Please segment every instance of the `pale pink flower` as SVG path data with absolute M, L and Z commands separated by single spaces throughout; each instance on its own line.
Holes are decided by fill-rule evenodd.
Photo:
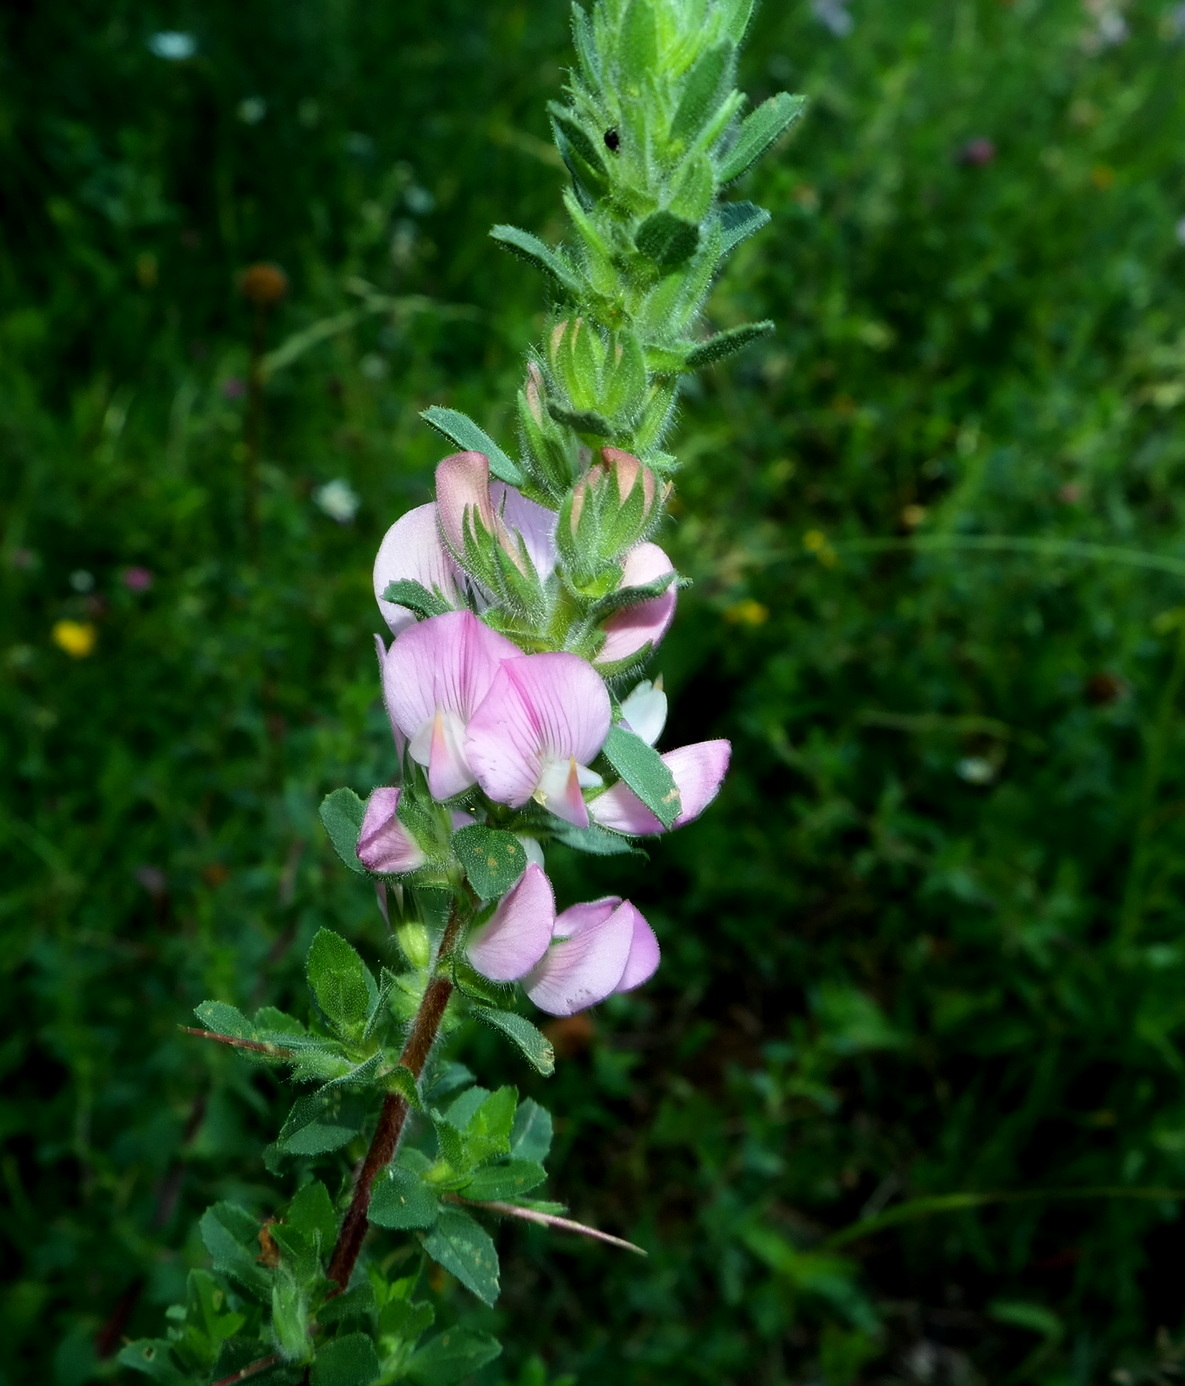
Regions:
M 647 921 L 632 904 L 615 896 L 571 907 L 554 919 L 553 944 L 522 981 L 528 996 L 541 1009 L 555 1016 L 567 1016 L 596 1004 L 613 993 L 631 990 L 651 978 L 658 965 L 660 954 L 657 938 Z
M 642 655 L 659 644 L 673 620 L 676 604 L 676 589 L 673 581 L 662 593 L 614 613 L 604 623 L 605 643 L 595 657 L 595 664 L 606 666 Z M 625 557 L 620 588 L 640 587 L 674 572 L 670 559 L 658 545 L 645 541 L 635 546 Z
M 417 620 L 414 613 L 406 607 L 384 600 L 383 593 L 391 582 L 405 580 L 417 581 L 430 593 L 435 593 L 451 606 L 464 606 L 462 575 L 438 535 L 436 504 L 429 503 L 407 512 L 389 528 L 380 546 L 373 569 L 373 587 L 383 617 L 394 634 L 398 635 Z
M 478 972 L 493 981 L 508 982 L 522 978 L 539 961 L 549 946 L 555 922 L 555 902 L 551 883 L 539 865 L 531 861 L 518 881 L 498 904 L 491 918 L 472 934 L 466 945 L 467 957 Z

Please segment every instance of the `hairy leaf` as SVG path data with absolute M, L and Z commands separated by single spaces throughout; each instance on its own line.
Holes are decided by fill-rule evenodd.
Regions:
M 718 169 L 718 176 L 722 183 L 730 182 L 744 173 L 801 114 L 805 106 L 806 97 L 782 92 L 768 99 L 748 115 L 742 123 L 733 146 L 725 155 Z
M 478 452 L 487 456 L 492 474 L 511 485 L 520 486 L 524 478 L 520 468 L 479 425 L 460 411 L 438 406 L 431 406 L 421 412 L 421 417 L 431 426 L 463 450 Z
M 421 1386 L 448 1386 L 470 1376 L 499 1355 L 502 1349 L 497 1341 L 485 1334 L 464 1329 L 454 1328 L 438 1334 L 423 1344 L 408 1361 L 405 1371 L 410 1378 Z
M 487 1232 L 471 1217 L 459 1208 L 445 1206 L 431 1231 L 422 1238 L 422 1243 L 428 1255 L 488 1305 L 494 1305 L 499 1293 L 499 1263 L 494 1243 Z
M 667 829 L 671 827 L 681 808 L 680 796 L 672 774 L 655 749 L 631 731 L 618 724 L 611 728 L 604 747 L 604 754 L 618 774 Z
M 352 789 L 340 788 L 325 796 L 320 807 L 320 815 L 325 829 L 338 856 L 349 869 L 361 875 L 368 874 L 357 857 L 356 848 L 366 806 Z
M 471 885 L 483 901 L 495 899 L 503 896 L 523 873 L 527 864 L 526 852 L 521 842 L 511 833 L 474 824 L 459 830 L 453 837 L 454 849 L 465 870 Z
M 551 1044 L 537 1027 L 524 1017 L 514 1012 L 486 1006 L 473 1006 L 473 1014 L 485 1023 L 498 1030 L 514 1043 L 527 1061 L 540 1073 L 547 1076 L 553 1073 L 555 1060 L 554 1050 Z

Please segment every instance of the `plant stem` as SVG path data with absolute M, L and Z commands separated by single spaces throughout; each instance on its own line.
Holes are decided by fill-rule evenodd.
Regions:
M 356 1180 L 353 1196 L 330 1261 L 327 1274 L 343 1291 L 348 1285 L 368 1228 L 368 1212 L 374 1181 L 387 1166 L 397 1150 L 408 1111 L 406 1097 L 390 1092 L 385 1098 L 373 1138 Z M 454 986 L 449 977 L 435 976 L 424 993 L 399 1061 L 419 1080 L 437 1035 Z M 438 953 L 438 959 L 447 956 L 458 936 L 462 920 L 461 910 L 454 904 Z

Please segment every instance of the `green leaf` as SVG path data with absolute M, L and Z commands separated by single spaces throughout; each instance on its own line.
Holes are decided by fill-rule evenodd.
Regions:
M 366 1118 L 367 1104 L 362 1096 L 343 1092 L 341 1088 L 333 1088 L 326 1097 L 318 1093 L 300 1097 L 294 1104 L 275 1143 L 275 1150 L 292 1155 L 314 1155 L 328 1153 L 344 1146 L 358 1134 Z
M 595 411 L 570 409 L 565 407 L 550 398 L 547 402 L 548 413 L 554 420 L 579 432 L 592 434 L 597 437 L 607 438 L 613 435 L 613 425 L 601 414 Z
M 642 222 L 635 234 L 635 243 L 639 251 L 665 272 L 675 269 L 695 253 L 699 242 L 699 227 L 665 210 L 660 210 L 653 213 Z
M 534 235 L 510 225 L 500 224 L 494 226 L 489 233 L 492 238 L 518 256 L 531 262 L 544 271 L 560 289 L 578 302 L 583 295 L 583 287 L 575 272 L 561 254 L 552 250 Z
M 479 825 L 459 829 L 453 836 L 453 846 L 471 884 L 481 899 L 485 901 L 502 897 L 523 873 L 527 865 L 526 852 L 521 842 L 512 833 Z
M 328 1020 L 338 1029 L 349 1033 L 364 1026 L 376 987 L 359 954 L 344 938 L 328 929 L 321 928 L 314 938 L 307 959 L 307 978 L 318 1004 Z
M 427 1254 L 485 1303 L 492 1306 L 499 1294 L 499 1267 L 497 1253 L 492 1239 L 474 1219 L 460 1209 L 446 1206 L 442 1208 L 435 1226 L 421 1240 Z
M 407 579 L 389 582 L 382 595 L 383 600 L 393 602 L 409 609 L 423 619 L 447 613 L 453 609 L 446 601 L 416 581 Z
M 363 801 L 350 788 L 340 788 L 327 795 L 323 800 L 320 807 L 321 820 L 336 852 L 346 866 L 358 874 L 368 874 L 357 857 L 356 850 L 365 808 Z
M 205 1211 L 199 1223 L 201 1239 L 211 1257 L 215 1271 L 229 1276 L 253 1297 L 265 1303 L 270 1301 L 272 1276 L 256 1262 L 260 1250 L 258 1237 L 260 1222 L 244 1209 L 228 1202 L 220 1202 Z
M 480 1085 L 473 1085 L 458 1095 L 444 1112 L 445 1119 L 455 1128 L 460 1131 L 466 1130 L 475 1112 L 491 1095 L 491 1091 Z
M 517 1089 L 504 1085 L 485 1098 L 469 1119 L 464 1129 L 466 1155 L 473 1164 L 509 1154 L 511 1132 L 518 1099 Z
M 631 731 L 618 724 L 611 727 L 603 749 L 606 758 L 626 783 L 667 829 L 671 828 L 681 809 L 680 795 L 672 774 L 655 749 Z
M 425 1302 L 413 1302 L 404 1298 L 392 1298 L 380 1311 L 378 1327 L 381 1335 L 401 1338 L 406 1343 L 414 1342 L 434 1321 L 435 1315 L 432 1306 Z
M 771 220 L 769 211 L 749 201 L 723 203 L 718 209 L 718 217 L 721 229 L 721 242 L 720 253 L 722 257 L 728 254 L 738 245 L 764 227 Z
M 548 1111 L 532 1099 L 527 1099 L 518 1107 L 512 1128 L 510 1142 L 510 1150 L 512 1159 L 533 1162 L 543 1162 L 550 1150 L 553 1133 L 552 1119 Z
M 497 1341 L 485 1334 L 464 1329 L 453 1328 L 437 1335 L 425 1343 L 409 1360 L 405 1369 L 407 1375 L 421 1386 L 449 1386 L 473 1374 L 501 1354 L 501 1347 Z
M 255 1039 L 256 1029 L 238 1009 L 228 1004 L 217 1001 L 205 1001 L 195 1008 L 195 1014 L 205 1027 L 214 1033 L 242 1039 Z
M 389 1090 L 399 1093 L 413 1110 L 422 1110 L 423 1103 L 416 1077 L 406 1065 L 398 1064 L 384 1077 Z
M 685 80 L 678 107 L 670 128 L 671 139 L 683 142 L 694 136 L 714 112 L 731 85 L 731 73 L 735 47 L 733 43 L 726 41 L 710 48 L 701 54 Z
M 661 595 L 673 584 L 684 585 L 679 583 L 678 575 L 673 572 L 668 572 L 649 582 L 625 588 L 618 588 L 596 601 L 589 612 L 589 622 L 599 622 L 615 612 Z
M 274 1277 L 271 1305 L 271 1326 L 279 1353 L 287 1361 L 307 1362 L 313 1353 L 308 1331 L 309 1321 L 307 1296 L 289 1271 L 282 1264 Z
M 718 170 L 721 183 L 731 182 L 747 170 L 800 115 L 805 106 L 806 97 L 782 92 L 768 99 L 746 117 L 740 127 L 734 145 L 724 156 Z
M 657 32 L 652 0 L 629 0 L 621 22 L 618 43 L 618 59 L 625 81 L 632 87 L 639 89 L 644 81 L 657 67 Z
M 633 845 L 624 837 L 593 825 L 587 828 L 566 827 L 555 831 L 553 835 L 555 840 L 576 850 L 595 855 L 607 856 L 631 854 L 645 857 L 647 853 Z
M 526 1018 L 511 1011 L 483 1006 L 473 1006 L 473 1014 L 479 1019 L 501 1032 L 516 1045 L 526 1060 L 540 1073 L 547 1076 L 554 1072 L 554 1049 L 544 1035 Z
M 486 456 L 493 474 L 508 484 L 520 486 L 524 479 L 521 469 L 480 426 L 460 411 L 438 406 L 431 406 L 420 413 L 422 418 L 444 436 L 464 450 L 478 452 Z
M 296 1230 L 313 1242 L 319 1237 L 321 1248 L 331 1247 L 337 1234 L 337 1217 L 332 1201 L 324 1184 L 315 1180 L 302 1188 L 291 1201 L 284 1216 L 284 1224 Z
M 378 1378 L 382 1369 L 371 1338 L 365 1333 L 355 1333 L 331 1341 L 318 1350 L 310 1375 L 311 1386 L 368 1386 Z
M 385 1176 L 375 1182 L 369 1212 L 370 1221 L 381 1227 L 397 1230 L 416 1229 L 428 1229 L 435 1223 L 440 1207 L 438 1198 L 413 1171 L 396 1165 L 389 1168 Z
M 343 1293 L 337 1294 L 323 1303 L 317 1311 L 317 1321 L 319 1325 L 326 1326 L 355 1318 L 365 1318 L 375 1313 L 376 1303 L 373 1286 L 369 1283 L 359 1283 Z
M 471 1179 L 460 1191 L 468 1199 L 476 1201 L 503 1201 L 516 1199 L 534 1189 L 546 1179 L 546 1172 L 543 1166 L 535 1161 L 513 1160 L 506 1163 L 486 1166 L 476 1171 Z
M 598 198 L 610 190 L 610 178 L 602 156 L 599 132 L 594 138 L 585 130 L 570 110 L 554 102 L 548 102 L 548 109 L 557 146 L 575 182 L 586 192 Z
M 193 1379 L 192 1373 L 181 1370 L 172 1354 L 171 1345 L 167 1340 L 155 1339 L 142 1339 L 126 1345 L 120 1352 L 116 1360 L 117 1364 L 143 1373 L 162 1386 L 191 1386 Z
M 686 366 L 690 369 L 697 369 L 720 361 L 773 332 L 776 324 L 767 320 L 762 322 L 742 325 L 714 335 L 698 345 L 688 353 Z

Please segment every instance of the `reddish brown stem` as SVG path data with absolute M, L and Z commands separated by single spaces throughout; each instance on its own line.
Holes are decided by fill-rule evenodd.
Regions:
M 329 1264 L 327 1275 L 343 1290 L 348 1286 L 368 1228 L 368 1213 L 374 1182 L 393 1157 L 398 1147 L 408 1110 L 407 1098 L 390 1092 L 385 1098 L 372 1142 L 356 1179 L 353 1196 Z M 419 1080 L 437 1036 L 453 987 L 451 979 L 437 976 L 430 982 L 424 994 L 399 1061 Z M 440 957 L 448 956 L 459 931 L 461 922 L 460 913 L 455 906 L 441 942 Z
M 276 1353 L 263 1358 L 258 1359 L 231 1375 L 221 1379 L 213 1384 L 213 1386 L 231 1386 L 245 1380 L 278 1363 L 280 1359 Z
M 292 1058 L 296 1056 L 292 1050 L 269 1043 L 248 1040 L 221 1034 L 204 1029 L 185 1026 L 179 1026 L 184 1033 L 211 1040 L 238 1048 L 261 1053 L 274 1058 Z

